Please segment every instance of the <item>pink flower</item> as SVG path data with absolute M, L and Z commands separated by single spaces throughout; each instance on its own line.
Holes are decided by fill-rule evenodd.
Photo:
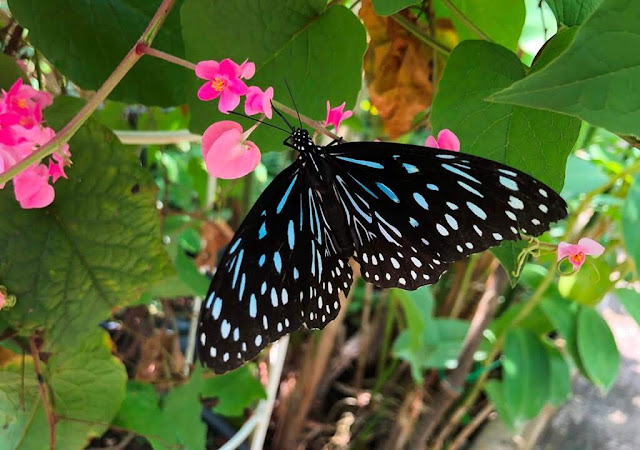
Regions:
M 52 203 L 55 195 L 53 187 L 48 183 L 49 179 L 49 172 L 47 167 L 43 164 L 37 164 L 28 168 L 16 176 L 13 180 L 15 196 L 23 209 L 41 208 L 45 207 Z
M 579 269 L 584 264 L 587 255 L 594 256 L 596 257 L 602 255 L 604 248 L 601 244 L 589 238 L 581 238 L 578 242 L 578 244 L 570 244 L 562 241 L 558 246 L 558 256 L 557 260 L 560 261 L 567 257 L 573 266 L 574 271 Z
M 248 88 L 245 104 L 245 114 L 250 115 L 260 113 L 265 114 L 266 118 L 272 119 L 272 112 L 271 101 L 273 98 L 274 92 L 273 87 L 268 87 L 264 92 L 258 87 L 253 86 Z
M 438 134 L 437 142 L 433 136 L 428 137 L 425 142 L 425 146 L 433 148 L 453 151 L 458 152 L 460 149 L 460 142 L 457 136 L 453 132 L 448 129 L 442 129 Z
M 211 176 L 226 179 L 232 179 L 241 177 L 253 171 L 260 162 L 261 156 L 259 149 L 253 142 L 246 140 L 257 124 L 244 133 L 240 124 L 232 121 L 222 121 L 212 124 L 204 133 L 202 139 L 202 151 L 207 171 Z
M 5 306 L 6 302 L 6 297 L 4 292 L 0 291 L 0 310 Z
M 331 109 L 329 100 L 327 103 L 327 116 L 324 125 L 326 127 L 330 125 L 334 125 L 336 129 L 338 129 L 342 120 L 349 118 L 353 115 L 353 111 L 343 111 L 346 104 L 346 102 L 344 102 L 338 107 Z
M 228 58 L 223 60 L 219 64 L 216 60 L 201 61 L 196 66 L 195 73 L 200 78 L 208 80 L 199 90 L 197 95 L 200 100 L 207 101 L 220 97 L 219 106 L 219 110 L 225 114 L 235 109 L 240 104 L 240 96 L 245 95 L 248 89 L 246 85 L 240 78 L 247 78 L 255 72 L 255 67 L 253 63 L 245 62 L 240 66 Z
M 248 62 L 250 61 L 246 60 L 239 66 L 240 78 L 246 79 L 250 79 L 254 76 L 255 72 L 255 64 L 252 62 Z

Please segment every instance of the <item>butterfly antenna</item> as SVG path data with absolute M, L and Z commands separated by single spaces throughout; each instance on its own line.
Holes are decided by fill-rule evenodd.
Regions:
M 287 79 L 285 77 L 284 82 L 291 99 L 297 114 L 300 126 L 300 128 L 302 128 L 302 124 L 300 116 L 299 111 L 295 102 L 295 100 L 292 94 L 292 92 L 288 83 Z
M 291 132 L 295 131 L 295 129 L 288 121 L 284 116 L 272 103 L 272 108 L 278 115 L 286 124 L 290 129 L 290 133 Z
M 253 117 L 245 115 L 244 114 L 233 111 L 229 111 L 229 113 L 251 120 L 279 130 L 284 132 L 288 134 L 291 132 L 287 130 L 283 128 L 274 125 L 263 120 L 257 119 Z

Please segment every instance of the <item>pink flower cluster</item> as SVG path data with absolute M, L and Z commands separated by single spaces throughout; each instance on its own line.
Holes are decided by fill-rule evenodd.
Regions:
M 0 94 L 0 173 L 4 172 L 46 143 L 56 134 L 54 130 L 42 124 L 42 109 L 52 104 L 51 94 L 35 90 L 18 79 L 7 93 L 4 89 Z M 55 195 L 53 187 L 49 183 L 49 178 L 54 183 L 61 177 L 67 178 L 63 168 L 70 164 L 70 152 L 66 144 L 51 156 L 48 166 L 41 163 L 34 164 L 13 178 L 14 192 L 16 198 L 22 208 L 41 208 L 50 204 L 53 200 Z M 0 185 L 1 190 L 5 185 Z

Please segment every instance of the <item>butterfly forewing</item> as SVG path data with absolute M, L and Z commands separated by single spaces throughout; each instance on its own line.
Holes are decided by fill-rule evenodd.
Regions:
M 307 168 L 297 161 L 274 179 L 249 212 L 220 261 L 202 308 L 197 335 L 200 360 L 219 373 L 231 370 L 257 355 L 267 344 L 305 324 L 311 328 L 322 328 L 337 315 L 339 308 L 339 291 L 348 292 L 352 274 L 347 258 L 337 253 L 332 231 L 328 229 L 323 204 L 317 192 L 309 186 Z
M 382 287 L 398 287 L 409 289 L 436 282 L 451 262 L 500 244 L 505 240 L 518 240 L 521 231 L 531 235 L 538 235 L 547 230 L 550 224 L 566 216 L 566 204 L 552 189 L 524 173 L 490 160 L 454 152 L 401 144 L 356 142 L 328 148 L 335 171 L 337 195 L 347 217 L 348 224 L 354 236 L 355 258 L 360 264 L 364 279 Z

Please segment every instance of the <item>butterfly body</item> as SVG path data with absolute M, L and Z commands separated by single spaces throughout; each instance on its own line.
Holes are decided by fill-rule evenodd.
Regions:
M 305 325 L 309 328 L 323 328 L 338 314 L 341 294 L 348 294 L 353 277 L 349 259 L 359 262 L 361 277 L 377 286 L 413 289 L 436 282 L 451 262 L 509 240 L 518 240 L 521 232 L 536 236 L 547 230 L 550 223 L 566 216 L 566 204 L 551 188 L 520 171 L 489 160 L 469 155 L 411 145 L 377 142 L 334 143 L 324 147 L 315 145 L 305 129 L 296 129 L 284 143 L 299 152 L 298 158 L 272 181 L 248 214 L 222 257 L 206 298 L 199 321 L 198 350 L 201 361 L 218 372 L 230 370 L 252 358 L 270 342 Z

